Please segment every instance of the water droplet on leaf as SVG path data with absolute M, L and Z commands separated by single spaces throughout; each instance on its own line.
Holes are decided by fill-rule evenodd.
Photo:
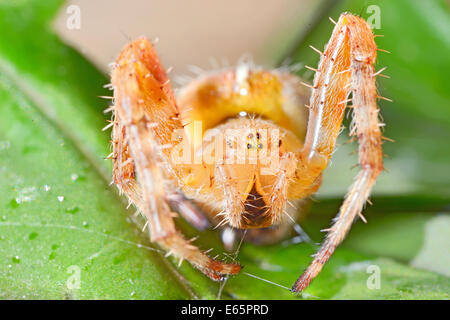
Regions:
M 37 238 L 38 234 L 39 233 L 33 232 L 29 234 L 29 240 L 33 240 Z
M 65 210 L 66 212 L 70 214 L 74 214 L 79 211 L 79 207 L 75 206 L 71 207 L 70 207 Z

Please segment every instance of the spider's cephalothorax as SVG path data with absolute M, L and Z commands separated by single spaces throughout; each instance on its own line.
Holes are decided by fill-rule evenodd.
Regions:
M 186 196 L 196 200 L 213 221 L 239 229 L 269 227 L 280 223 L 287 199 L 300 198 L 293 195 L 298 192 L 295 182 L 297 160 L 295 155 L 301 151 L 306 123 L 305 94 L 296 77 L 277 71 L 265 71 L 252 68 L 247 64 L 240 64 L 236 68 L 208 74 L 192 82 L 181 90 L 178 96 L 178 107 L 185 134 L 184 139 L 187 143 L 180 144 L 183 148 L 174 148 L 171 159 L 173 166 L 180 170 L 181 189 Z M 188 156 L 181 161 L 178 153 L 180 149 Z
M 241 266 L 213 260 L 187 240 L 176 230 L 171 209 L 175 209 L 197 228 L 202 229 L 211 224 L 239 229 L 248 229 L 254 242 L 264 243 L 278 239 L 286 232 L 298 212 L 285 204 L 310 196 L 320 187 L 322 173 L 332 154 L 350 92 L 354 111 L 354 123 L 351 133 L 358 137 L 361 170 L 352 186 L 324 243 L 311 265 L 293 287 L 293 291 L 302 291 L 319 272 L 334 250 L 344 237 L 355 217 L 359 215 L 382 166 L 381 136 L 379 127 L 373 64 L 376 56 L 376 47 L 371 30 L 363 19 L 344 13 L 337 22 L 331 38 L 323 53 L 315 76 L 309 108 L 309 121 L 305 106 L 307 94 L 299 79 L 281 70 L 266 71 L 243 62 L 236 67 L 203 75 L 183 87 L 175 98 L 168 78 L 151 43 L 144 37 L 131 43 L 122 51 L 113 70 L 112 79 L 115 100 L 113 130 L 114 182 L 148 219 L 151 239 L 173 254 L 188 261 L 215 281 L 239 272 Z M 200 212 L 191 201 L 200 207 Z

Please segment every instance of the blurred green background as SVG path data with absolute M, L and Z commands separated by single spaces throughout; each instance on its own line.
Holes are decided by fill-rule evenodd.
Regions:
M 124 202 L 109 185 L 111 164 L 102 159 L 109 153 L 109 134 L 101 131 L 106 119 L 102 111 L 108 104 L 97 96 L 111 94 L 102 86 L 108 82 L 107 73 L 100 71 L 80 53 L 63 42 L 58 34 L 65 36 L 52 22 L 59 12 L 58 22 L 69 6 L 64 1 L 0 0 L 0 179 L 0 297 L 6 299 L 155 299 L 218 298 L 220 284 L 209 280 L 186 263 L 179 267 L 150 244 L 138 227 L 143 221 L 134 221 L 131 209 L 127 211 Z M 357 221 L 349 235 L 319 276 L 302 295 L 294 296 L 286 289 L 253 277 L 257 276 L 289 288 L 309 262 L 317 247 L 313 244 L 288 242 L 266 247 L 259 247 L 244 243 L 238 258 L 245 267 L 243 273 L 227 281 L 219 297 L 229 299 L 447 299 L 450 285 L 450 97 L 448 79 L 450 72 L 450 18 L 448 2 L 444 1 L 316 1 L 302 4 L 301 18 L 285 24 L 274 35 L 263 37 L 264 45 L 254 45 L 258 57 L 271 67 L 285 61 L 316 66 L 319 58 L 307 45 L 323 48 L 333 29 L 328 16 L 336 20 L 341 12 L 348 11 L 368 17 L 367 7 L 375 4 L 380 8 L 381 28 L 374 32 L 385 36 L 376 40 L 379 47 L 388 50 L 391 54 L 380 53 L 376 69 L 386 66 L 390 79 L 379 78 L 378 86 L 381 94 L 393 99 L 393 103 L 380 101 L 386 136 L 396 141 L 384 144 L 387 171 L 381 175 L 365 214 L 368 224 Z M 323 185 L 301 225 L 314 240 L 320 242 L 323 235 L 318 231 L 328 226 L 356 172 L 351 166 L 356 163 L 355 144 L 348 143 L 348 131 L 344 130 L 331 165 L 325 172 Z M 214 253 L 224 256 L 217 232 L 202 232 L 197 244 L 206 249 L 214 246 Z M 367 267 L 377 265 L 381 273 L 380 289 L 369 289 Z M 179 223 L 189 236 L 198 234 L 180 219 Z M 303 67 L 298 74 L 309 81 L 313 75 Z M 212 11 L 206 20 L 214 20 L 214 14 L 226 14 Z M 234 52 L 245 52 L 247 48 L 233 47 Z M 234 22 L 231 9 L 228 20 Z M 177 37 L 177 27 L 170 33 Z M 205 49 L 215 44 L 206 42 Z M 82 17 L 84 3 L 80 1 Z M 102 23 L 102 12 L 97 17 Z M 192 24 L 201 24 L 197 18 Z M 107 69 L 96 60 L 101 69 Z

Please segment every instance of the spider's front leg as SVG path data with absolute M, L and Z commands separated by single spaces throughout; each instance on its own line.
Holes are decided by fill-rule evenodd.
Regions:
M 113 155 L 114 163 L 114 181 L 136 206 L 148 219 L 151 238 L 171 254 L 186 260 L 214 280 L 220 280 L 226 275 L 239 273 L 241 267 L 237 264 L 227 264 L 211 259 L 188 241 L 176 230 L 173 218 L 175 214 L 171 211 L 167 201 L 171 199 L 166 193 L 169 187 L 168 179 L 177 181 L 180 172 L 169 163 L 168 156 L 171 149 L 171 141 L 174 130 L 182 128 L 172 90 L 166 74 L 150 42 L 144 37 L 129 44 L 122 52 L 119 57 L 112 75 L 112 84 L 114 88 L 115 112 L 113 139 L 114 149 Z
M 378 175 L 383 169 L 380 125 L 378 121 L 378 108 L 376 102 L 377 96 L 375 84 L 375 74 L 373 64 L 376 58 L 376 46 L 372 32 L 366 21 L 350 14 L 342 14 L 336 25 L 329 43 L 321 57 L 318 70 L 314 82 L 313 94 L 311 98 L 310 115 L 305 145 L 300 158 L 302 162 L 298 169 L 298 175 L 313 183 L 330 159 L 341 125 L 348 94 L 352 92 L 352 103 L 354 111 L 354 118 L 350 134 L 357 136 L 359 145 L 359 163 L 361 169 L 349 191 L 332 226 L 328 231 L 325 241 L 307 269 L 293 286 L 292 291 L 299 292 L 306 288 L 314 277 L 319 273 L 336 248 L 342 241 L 349 230 L 353 221 L 358 215 L 365 221 L 361 212 Z

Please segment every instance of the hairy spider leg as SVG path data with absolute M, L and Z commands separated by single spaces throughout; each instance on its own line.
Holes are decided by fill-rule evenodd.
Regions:
M 311 101 L 310 115 L 308 129 L 305 144 L 300 157 L 298 175 L 306 178 L 313 182 L 325 167 L 332 154 L 341 126 L 344 109 L 348 101 L 347 96 L 351 91 L 354 116 L 350 135 L 357 135 L 359 146 L 359 164 L 361 168 L 347 194 L 333 225 L 329 229 L 325 240 L 311 264 L 295 283 L 291 290 L 295 292 L 299 292 L 306 288 L 312 280 L 321 270 L 336 248 L 342 241 L 349 230 L 353 221 L 358 215 L 362 217 L 361 212 L 369 196 L 372 187 L 383 168 L 380 125 L 378 118 L 377 95 L 374 76 L 375 72 L 373 65 L 376 58 L 376 46 L 372 32 L 365 20 L 344 12 L 340 17 L 335 27 L 330 41 L 321 57 L 318 70 L 315 77 Z
M 170 151 L 170 144 L 173 130 L 183 128 L 178 118 L 178 111 L 169 81 L 153 47 L 148 39 L 140 38 L 128 45 L 121 53 L 112 74 L 112 85 L 114 86 L 115 112 L 113 140 L 114 181 L 120 190 L 126 194 L 129 198 L 148 219 L 151 239 L 167 250 L 168 255 L 172 254 L 182 260 L 185 259 L 213 280 L 221 280 L 227 275 L 237 274 L 241 268 L 238 264 L 228 264 L 212 259 L 183 237 L 180 232 L 176 230 L 173 218 L 174 214 L 167 203 L 166 185 L 167 177 L 176 176 L 182 173 L 173 170 L 166 159 Z

